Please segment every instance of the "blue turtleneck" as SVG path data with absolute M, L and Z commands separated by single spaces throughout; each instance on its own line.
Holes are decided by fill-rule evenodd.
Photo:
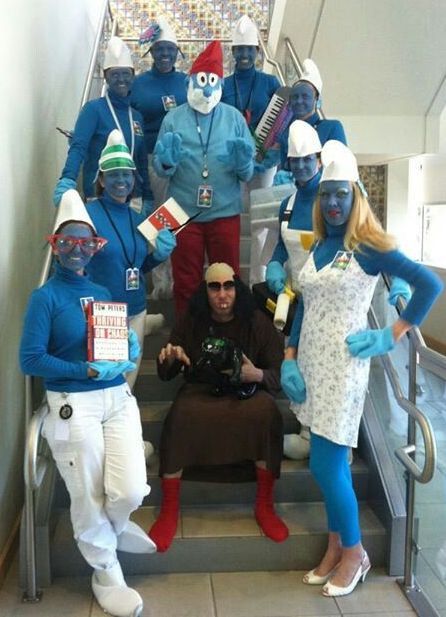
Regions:
M 60 392 L 75 392 L 88 391 L 112 387 L 124 383 L 123 375 L 109 381 L 99 381 L 87 378 L 87 324 L 82 301 L 95 300 L 112 300 L 108 290 L 92 282 L 88 275 L 81 276 L 57 264 L 53 275 L 45 285 L 32 292 L 25 315 L 23 332 L 20 347 L 20 364 L 24 373 L 44 378 L 45 386 L 48 390 Z
M 236 108 L 242 113 L 248 108 L 251 113 L 251 119 L 249 125 L 250 129 L 254 130 L 262 116 L 272 96 L 281 85 L 275 76 L 258 71 L 253 66 L 252 68 L 243 70 L 237 70 L 231 75 L 225 78 L 223 85 L 222 102 L 226 103 Z
M 129 315 L 133 316 L 143 311 L 146 307 L 146 282 L 144 274 L 160 264 L 149 252 L 148 243 L 144 236 L 137 230 L 137 226 L 144 220 L 145 216 L 137 213 L 130 207 L 128 202 L 123 204 L 115 201 L 105 192 L 102 197 L 87 204 L 87 210 L 94 224 L 99 236 L 106 238 L 108 242 L 103 249 L 94 256 L 87 267 L 87 271 L 95 282 L 106 287 L 111 293 L 113 301 L 127 302 Z M 126 270 L 131 267 L 136 267 L 140 269 L 139 290 L 126 291 Z
M 438 276 L 421 264 L 413 261 L 396 249 L 384 252 L 376 250 L 361 244 L 354 252 L 354 257 L 362 269 L 369 275 L 377 275 L 381 273 L 400 278 L 409 283 L 414 290 L 412 296 L 405 309 L 401 314 L 402 319 L 413 325 L 420 325 L 444 287 Z M 343 242 L 347 224 L 337 226 L 326 225 L 327 237 L 316 244 L 309 259 L 313 259 L 318 272 L 332 262 L 338 251 L 345 251 Z M 299 301 L 288 344 L 291 347 L 297 347 L 304 313 L 305 289 Z
M 297 229 L 311 231 L 313 227 L 312 222 L 312 216 L 313 206 L 318 190 L 321 175 L 321 171 L 319 171 L 303 186 L 296 184 L 297 192 L 290 218 L 288 222 L 289 229 Z M 283 265 L 289 258 L 288 252 L 282 238 L 279 230 L 279 239 L 270 261 L 277 261 Z M 290 199 L 292 199 L 293 195 L 282 201 L 279 212 L 279 227 L 283 221 L 286 208 Z
M 79 114 L 74 130 L 65 165 L 62 171 L 61 177 L 66 177 L 76 181 L 82 164 L 83 164 L 83 191 L 86 198 L 95 198 L 95 179 L 98 169 L 98 163 L 102 149 L 106 146 L 108 136 L 112 130 L 117 127 L 104 96 L 86 103 Z M 148 177 L 147 154 L 144 142 L 142 116 L 138 111 L 132 110 L 135 143 L 133 157 L 137 170 L 137 181 L 135 187 L 135 195 L 148 199 L 152 198 Z M 129 115 L 130 101 L 130 96 L 120 97 L 109 91 L 109 97 L 122 130 L 127 145 L 131 150 L 131 132 Z

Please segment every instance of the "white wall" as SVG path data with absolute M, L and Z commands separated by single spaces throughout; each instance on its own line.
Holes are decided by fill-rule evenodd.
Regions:
M 0 39 L 0 55 L 4 60 L 2 64 L 2 94 L 0 106 L 0 120 L 2 128 L 2 146 L 0 150 L 0 165 L 3 189 L 0 234 L 0 331 L 3 339 L 0 348 L 0 528 L 0 555 L 19 513 L 22 503 L 22 467 L 24 408 L 24 381 L 18 366 L 17 353 L 21 332 L 23 311 L 30 292 L 37 282 L 41 264 L 44 234 L 49 232 L 54 210 L 51 200 L 52 189 L 59 175 L 66 151 L 66 140 L 55 131 L 56 125 L 70 128 L 76 118 L 99 15 L 104 0 L 8 0 L 2 4 L 2 35 Z

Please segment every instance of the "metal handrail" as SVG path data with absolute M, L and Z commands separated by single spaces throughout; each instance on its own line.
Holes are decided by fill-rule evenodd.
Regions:
M 39 442 L 43 421 L 48 411 L 46 402 L 42 403 L 38 409 L 33 414 L 33 378 L 27 374 L 25 378 L 25 423 L 26 437 L 24 457 L 24 476 L 25 490 L 24 509 L 26 552 L 26 588 L 23 595 L 24 602 L 39 602 L 42 594 L 37 588 L 36 563 L 35 528 L 35 515 L 34 492 L 41 484 L 48 468 L 48 460 L 38 455 Z M 112 15 L 109 0 L 104 0 L 98 23 L 98 28 L 94 43 L 85 85 L 82 98 L 81 107 L 85 104 L 90 92 L 101 39 L 107 17 Z M 38 286 L 41 287 L 48 279 L 52 261 L 51 247 L 49 245 L 45 252 L 43 266 L 40 274 Z
M 284 41 L 287 49 L 290 55 L 292 62 L 297 74 L 298 74 L 299 78 L 303 75 L 303 67 L 292 42 L 288 37 L 285 37 Z M 318 114 L 321 119 L 325 119 L 326 118 L 325 114 L 322 109 L 323 108 L 318 108 L 317 111 Z

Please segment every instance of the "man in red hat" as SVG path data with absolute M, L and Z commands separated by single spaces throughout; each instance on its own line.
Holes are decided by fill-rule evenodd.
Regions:
M 253 173 L 254 144 L 243 116 L 237 109 L 221 102 L 223 69 L 221 44 L 213 41 L 196 59 L 190 70 L 186 103 L 170 111 L 165 117 L 161 126 L 154 152 L 154 167 L 158 175 L 170 178 L 168 195 L 173 197 L 191 217 L 198 214 L 197 218 L 177 235 L 177 247 L 172 256 L 175 301 L 177 313 L 184 312 L 190 298 L 199 286 L 203 276 L 203 269 L 206 253 L 209 262 L 227 262 L 239 275 L 240 239 L 240 214 L 242 207 L 240 181 L 248 181 Z

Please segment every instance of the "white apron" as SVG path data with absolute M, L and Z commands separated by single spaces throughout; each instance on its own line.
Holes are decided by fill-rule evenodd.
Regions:
M 298 277 L 303 266 L 308 258 L 309 253 L 312 243 L 312 237 L 306 245 L 304 249 L 302 236 L 309 238 L 309 234 L 313 233 L 307 230 L 289 229 L 288 225 L 294 205 L 297 193 L 296 191 L 288 200 L 280 230 L 281 236 L 288 253 L 288 257 L 287 266 L 288 274 L 291 279 L 291 286 L 294 292 L 299 291 Z
M 338 444 L 356 447 L 360 422 L 368 383 L 370 359 L 362 360 L 350 355 L 345 339 L 350 334 L 368 329 L 367 315 L 378 278 L 363 271 L 352 253 L 339 251 L 337 255 L 343 257 L 350 255 L 349 263 L 344 270 L 342 260 L 335 259 L 317 272 L 312 254 L 302 268 L 299 278 L 299 286 L 303 295 L 305 309 L 298 349 L 298 363 L 306 385 L 306 401 L 302 404 L 294 404 L 290 406 L 302 424 L 310 427 L 312 432 Z

